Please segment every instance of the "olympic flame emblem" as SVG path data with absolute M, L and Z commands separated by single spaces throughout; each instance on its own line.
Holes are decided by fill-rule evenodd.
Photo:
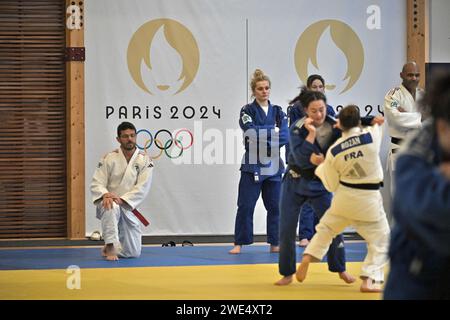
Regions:
M 129 43 L 127 54 L 127 58 L 128 68 L 131 76 L 137 85 L 146 92 L 152 95 L 159 93 L 168 94 L 177 94 L 184 90 L 191 84 L 195 77 L 199 67 L 200 54 L 197 43 L 191 32 L 184 26 L 175 20 L 167 19 L 156 19 L 148 22 L 142 25 L 133 35 Z
M 294 57 L 296 70 L 302 82 L 305 84 L 309 74 L 317 72 L 310 72 L 310 64 L 314 67 L 319 74 L 323 69 L 318 62 L 318 56 L 325 50 L 330 51 L 329 47 L 324 49 L 323 46 L 319 46 L 319 41 L 324 41 L 322 36 L 328 29 L 330 37 L 336 46 L 333 51 L 334 55 L 331 59 L 322 59 L 320 64 L 324 65 L 328 62 L 336 65 L 336 61 L 340 62 L 339 59 L 343 52 L 347 63 L 346 70 L 342 73 L 346 74 L 339 81 L 345 82 L 348 81 L 346 85 L 338 86 L 337 83 L 333 84 L 327 85 L 327 90 L 332 90 L 336 88 L 345 86 L 340 93 L 344 93 L 354 86 L 361 74 L 364 64 L 364 50 L 361 41 L 353 29 L 343 22 L 336 20 L 323 20 L 313 24 L 306 28 L 299 38 L 296 45 Z M 320 47 L 321 52 L 318 52 Z

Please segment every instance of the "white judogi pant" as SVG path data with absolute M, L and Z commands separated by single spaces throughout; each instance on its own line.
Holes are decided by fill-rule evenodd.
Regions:
M 103 236 L 105 244 L 113 243 L 114 247 L 118 250 L 119 257 L 128 258 L 132 258 L 139 257 L 141 253 L 142 241 L 142 234 L 139 219 L 130 212 L 125 210 L 115 203 L 113 203 L 113 208 L 109 210 L 103 209 L 101 202 L 97 206 L 96 213 L 96 217 L 101 220 Z
M 387 263 L 388 259 L 387 253 L 388 249 L 390 229 L 385 215 L 380 216 L 380 219 L 376 221 L 369 221 L 353 220 L 346 217 L 326 213 L 321 219 L 319 223 L 316 227 L 317 232 L 303 254 L 308 254 L 321 260 L 326 253 L 334 237 L 342 232 L 349 225 L 353 226 L 360 235 L 366 240 L 368 248 L 367 254 L 362 266 L 361 273 L 361 277 L 368 277 L 376 281 L 384 282 L 384 268 Z

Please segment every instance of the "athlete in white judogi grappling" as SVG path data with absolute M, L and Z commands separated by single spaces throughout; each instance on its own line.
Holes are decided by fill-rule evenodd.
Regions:
M 93 201 L 97 208 L 96 215 L 101 221 L 102 232 L 105 243 L 102 253 L 108 260 L 114 261 L 121 257 L 128 258 L 139 257 L 141 252 L 141 241 L 142 235 L 140 221 L 147 222 L 135 209 L 142 203 L 149 191 L 152 178 L 153 164 L 148 155 L 136 148 L 136 128 L 130 122 L 122 122 L 117 129 L 117 140 L 120 144 L 120 148 L 109 153 L 101 159 L 95 171 L 91 185 L 91 190 Z
M 383 205 L 381 194 L 379 190 L 383 177 L 383 172 L 379 155 L 382 131 L 380 126 L 385 120 L 381 117 L 375 117 L 373 126 L 361 128 L 359 109 L 352 105 L 343 109 L 339 115 L 339 126 L 343 131 L 342 136 L 329 148 L 324 161 L 316 168 L 315 173 L 322 181 L 327 190 L 335 193 L 331 206 L 326 212 L 316 227 L 317 231 L 304 252 L 302 260 L 296 274 L 297 280 L 301 282 L 305 279 L 309 263 L 323 258 L 333 238 L 348 226 L 352 225 L 367 242 L 368 252 L 362 266 L 361 278 L 363 282 L 361 286 L 361 292 L 377 292 L 381 290 L 379 284 L 384 281 L 384 268 L 387 262 L 387 255 L 390 231 Z

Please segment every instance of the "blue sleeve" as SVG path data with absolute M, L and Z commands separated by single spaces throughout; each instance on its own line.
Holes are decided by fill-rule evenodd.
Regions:
M 288 107 L 288 115 L 289 123 L 290 127 L 292 125 L 298 120 L 304 117 L 305 116 L 304 114 L 298 105 L 294 104 L 294 105 Z
M 433 166 L 421 159 L 411 155 L 403 155 L 398 158 L 395 172 L 396 186 L 393 207 L 394 216 L 398 223 L 420 240 L 425 242 L 436 251 L 446 255 L 450 255 L 450 208 L 450 180 L 441 174 L 436 166 Z
M 361 124 L 364 126 L 371 126 L 372 121 L 374 118 L 374 116 L 369 116 L 365 117 L 361 117 Z
M 281 148 L 283 146 L 289 143 L 289 132 L 287 115 L 283 112 L 281 108 L 279 110 L 279 123 L 276 125 L 280 128 L 279 135 L 279 142 Z
M 333 117 L 334 118 L 336 118 L 336 114 L 332 106 L 331 105 L 327 105 L 327 114 Z
M 314 152 L 316 147 L 305 139 L 300 133 L 300 129 L 295 126 L 291 128 L 289 143 L 290 151 L 294 160 L 292 164 L 300 167 L 304 169 L 309 169 L 316 167 L 310 161 L 311 154 Z
M 275 126 L 279 128 L 279 133 L 272 132 L 272 135 L 268 135 L 267 146 L 269 149 L 280 148 L 288 143 L 289 135 L 289 129 L 287 123 L 287 116 L 283 111 L 281 107 L 276 107 L 276 113 Z M 259 141 L 263 141 L 261 138 Z

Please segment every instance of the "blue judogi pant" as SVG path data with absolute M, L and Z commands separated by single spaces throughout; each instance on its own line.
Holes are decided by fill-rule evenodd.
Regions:
M 279 264 L 279 273 L 284 276 L 293 275 L 296 271 L 296 234 L 297 224 L 299 217 L 300 210 L 305 203 L 309 203 L 318 217 L 320 219 L 326 211 L 331 205 L 332 194 L 328 192 L 320 192 L 316 196 L 304 195 L 297 193 L 299 189 L 298 185 L 300 182 L 301 178 L 294 179 L 287 173 L 283 179 L 281 188 L 280 205 L 280 241 Z M 327 253 L 327 259 L 328 267 L 331 272 L 341 272 L 345 271 L 345 251 L 343 243 L 343 236 L 340 234 L 334 238 Z
M 266 232 L 267 230 L 267 242 L 277 247 L 279 243 L 279 201 L 281 181 L 275 181 L 270 178 L 260 182 L 255 182 L 253 174 L 241 171 L 241 176 L 239 184 L 238 199 L 238 209 L 235 224 L 235 245 L 247 245 L 253 243 L 253 216 L 256 203 L 261 193 L 264 205 L 267 211 Z
M 311 239 L 315 233 L 315 227 L 317 224 L 319 220 L 317 216 L 315 215 L 314 211 L 308 203 L 305 203 L 302 207 L 301 209 L 299 223 L 299 230 L 298 232 L 299 236 L 299 240 L 304 239 L 306 239 L 311 240 Z

